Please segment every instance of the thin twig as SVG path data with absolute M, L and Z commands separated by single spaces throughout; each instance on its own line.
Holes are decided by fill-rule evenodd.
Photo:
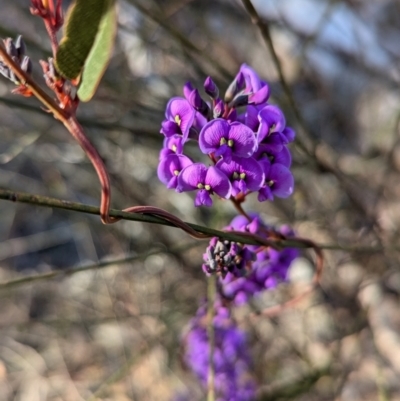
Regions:
M 0 189 L 0 199 L 39 206 L 55 208 L 96 215 L 100 215 L 100 209 L 94 206 L 32 194 L 12 191 L 5 189 Z M 244 233 L 226 232 L 206 227 L 191 223 L 184 223 L 198 233 L 205 234 L 210 237 L 217 237 L 240 243 L 254 245 L 265 245 L 265 239 L 261 242 L 253 236 L 249 236 Z M 140 222 L 158 224 L 175 228 L 175 224 L 167 219 L 161 217 L 148 214 L 130 213 L 120 210 L 110 209 L 110 216 L 121 219 Z M 318 248 L 323 249 L 359 253 L 380 253 L 385 249 L 387 250 L 400 251 L 400 245 L 389 247 L 362 245 L 353 245 L 349 246 L 336 244 L 321 244 L 315 243 Z M 292 239 L 287 239 L 283 240 L 274 240 L 273 244 L 269 242 L 268 246 L 288 247 L 304 249 L 308 248 L 312 248 L 312 246 L 303 242 Z
M 220 74 L 223 79 L 227 79 L 227 77 L 232 77 L 232 74 L 224 67 L 206 53 L 199 48 L 177 29 L 170 24 L 166 19 L 166 18 L 154 10 L 150 10 L 142 5 L 139 1 L 135 0 L 131 2 L 140 12 L 150 18 L 155 22 L 161 26 L 175 39 L 186 49 L 191 52 L 195 54 L 207 62 Z
M 0 290 L 7 289 L 7 290 L 16 288 L 29 283 L 51 280 L 60 277 L 66 277 L 81 272 L 92 270 L 102 269 L 108 267 L 128 263 L 139 260 L 143 260 L 150 256 L 162 253 L 168 253 L 177 252 L 181 253 L 201 244 L 198 242 L 192 242 L 169 249 L 165 248 L 157 249 L 139 254 L 130 255 L 126 255 L 123 257 L 105 260 L 100 262 L 77 267 L 72 267 L 54 271 L 38 274 L 27 275 L 16 279 L 0 282 Z
M 251 0 L 242 0 L 243 5 L 250 17 L 253 24 L 257 26 L 263 39 L 267 46 L 273 60 L 276 69 L 278 73 L 281 85 L 289 102 L 291 108 L 301 128 L 301 137 L 298 137 L 296 142 L 300 149 L 306 154 L 319 170 L 331 173 L 336 177 L 357 211 L 361 211 L 363 215 L 367 217 L 375 228 L 379 231 L 380 227 L 378 222 L 369 212 L 365 206 L 348 183 L 344 180 L 349 178 L 344 174 L 334 165 L 332 165 L 323 157 L 318 156 L 317 148 L 318 144 L 311 137 L 309 129 L 295 100 L 291 89 L 287 81 L 283 72 L 283 68 L 275 49 L 268 24 L 263 21 L 254 7 Z M 378 232 L 376 234 L 377 239 L 381 242 Z M 333 157 L 336 161 L 338 157 Z
M 216 275 L 212 274 L 208 279 L 207 298 L 208 307 L 207 310 L 207 332 L 209 348 L 208 361 L 207 389 L 207 401 L 215 401 L 215 364 L 214 360 L 215 342 L 215 334 L 214 321 L 215 311 L 216 289 L 217 282 L 216 279 Z

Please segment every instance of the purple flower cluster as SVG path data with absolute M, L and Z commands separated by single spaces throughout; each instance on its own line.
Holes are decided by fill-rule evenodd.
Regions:
M 226 298 L 232 300 L 237 304 L 242 304 L 259 292 L 276 287 L 278 283 L 287 280 L 288 269 L 293 260 L 298 257 L 299 251 L 293 248 L 285 248 L 281 250 L 251 245 L 243 245 L 227 241 L 222 241 L 217 238 L 212 238 L 204 256 L 203 270 L 208 274 L 213 273 L 219 273 L 219 287 L 221 295 Z M 248 232 L 267 239 L 271 228 L 265 225 L 257 214 L 252 214 L 250 223 L 244 216 L 236 216 L 225 230 Z M 285 226 L 280 229 L 280 233 L 286 236 L 293 236 L 293 232 Z
M 163 148 L 160 153 L 160 161 L 158 169 L 158 177 L 166 186 L 179 192 L 188 191 L 198 191 L 195 200 L 195 206 L 212 206 L 211 195 L 215 194 L 226 199 L 239 196 L 243 197 L 252 192 L 258 192 L 258 201 L 273 200 L 274 196 L 285 198 L 293 192 L 294 180 L 290 171 L 291 155 L 286 145 L 295 139 L 294 130 L 286 126 L 285 118 L 281 110 L 276 106 L 268 103 L 269 93 L 269 86 L 262 81 L 253 69 L 243 63 L 238 73 L 226 92 L 223 101 L 219 96 L 219 89 L 210 77 L 205 80 L 204 90 L 210 98 L 209 102 L 204 101 L 197 90 L 188 82 L 183 89 L 184 97 L 173 97 L 167 104 L 165 116 L 160 132 L 165 136 Z M 201 153 L 208 156 L 208 164 L 196 161 L 184 154 L 184 148 L 188 141 L 197 141 Z
M 213 322 L 214 326 L 215 344 L 213 358 L 215 373 L 215 388 L 217 397 L 217 401 L 249 401 L 255 399 L 255 394 L 256 388 L 255 383 L 250 376 L 251 360 L 248 349 L 245 333 L 238 328 L 235 322 L 232 318 L 229 310 L 220 303 L 218 301 L 215 305 L 215 316 Z M 206 322 L 206 305 L 200 307 L 196 315 L 190 323 L 189 330 L 185 338 L 185 360 L 199 380 L 205 389 L 207 386 L 207 382 L 209 362 L 209 345 Z

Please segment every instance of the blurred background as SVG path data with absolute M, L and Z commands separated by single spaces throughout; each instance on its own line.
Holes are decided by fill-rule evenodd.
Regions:
M 155 176 L 163 137 L 158 133 L 168 98 L 182 95 L 182 85 L 189 80 L 200 89 L 209 74 L 224 89 L 244 62 L 253 67 L 271 86 L 272 100 L 284 110 L 288 124 L 296 129 L 300 137 L 315 148 L 315 154 L 307 157 L 295 142 L 291 147 L 296 190 L 291 198 L 258 204 L 255 197 L 245 204 L 246 210 L 258 210 L 270 225 L 290 224 L 299 236 L 339 248 L 325 250 L 325 266 L 321 288 L 295 308 L 285 310 L 278 317 L 250 319 L 250 312 L 288 299 L 302 292 L 313 274 L 312 256 L 305 252 L 291 267 L 291 283 L 255 300 L 253 304 L 234 310 L 241 328 L 248 332 L 260 400 L 400 400 L 400 265 L 399 260 L 400 192 L 400 93 L 400 2 L 393 0 L 254 0 L 254 5 L 270 27 L 272 39 L 293 96 L 305 121 L 300 125 L 282 88 L 270 51 L 239 0 L 119 0 L 119 26 L 114 55 L 94 100 L 79 107 L 79 119 L 104 159 L 111 175 L 114 209 L 146 204 L 161 207 L 185 220 L 215 228 L 223 228 L 236 213 L 228 202 L 215 201 L 213 209 L 194 208 L 192 194 L 167 190 Z M 122 258 L 157 249 L 162 250 L 149 256 L 53 279 L 12 286 L 0 285 L 0 401 L 171 400 L 177 392 L 188 390 L 193 400 L 202 399 L 201 389 L 183 363 L 179 339 L 206 292 L 206 281 L 200 265 L 207 242 L 196 242 L 177 229 L 125 221 L 105 227 L 96 216 L 0 201 L 0 282 L 95 263 L 106 258 Z M 100 195 L 97 177 L 87 158 L 62 125 L 42 110 L 37 100 L 11 95 L 12 83 L 0 79 L 0 187 L 97 205 Z M 27 0 L 0 0 L 0 37 L 24 36 L 34 67 L 34 76 L 44 85 L 38 60 L 50 57 L 50 44 L 41 19 L 31 16 Z

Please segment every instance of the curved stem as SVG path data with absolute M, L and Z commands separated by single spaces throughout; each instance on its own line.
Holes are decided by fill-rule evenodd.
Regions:
M 86 136 L 81 126 L 78 122 L 75 116 L 63 109 L 27 74 L 19 66 L 8 54 L 2 42 L 0 40 L 0 56 L 3 60 L 14 73 L 20 82 L 31 90 L 35 97 L 51 111 L 56 119 L 60 120 L 82 148 L 90 160 L 97 173 L 101 186 L 101 190 L 100 213 L 103 224 L 109 224 L 119 221 L 109 216 L 111 197 L 110 180 L 105 165 L 98 152 Z
M 109 224 L 117 222 L 119 220 L 109 216 L 111 197 L 110 180 L 104 163 L 99 153 L 84 133 L 83 129 L 77 120 L 75 116 L 72 116 L 62 121 L 67 129 L 85 152 L 95 169 L 101 185 L 101 190 L 100 213 L 101 219 L 104 224 Z

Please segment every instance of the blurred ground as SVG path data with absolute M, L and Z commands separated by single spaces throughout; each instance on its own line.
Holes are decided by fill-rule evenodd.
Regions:
M 317 144 L 317 156 L 335 168 L 338 174 L 326 172 L 292 145 L 296 190 L 292 198 L 258 205 L 255 201 L 245 208 L 259 210 L 270 224 L 291 224 L 299 235 L 319 242 L 353 247 L 352 251 L 325 250 L 326 264 L 321 289 L 296 309 L 287 310 L 278 317 L 249 319 L 249 306 L 235 311 L 240 324 L 249 331 L 255 363 L 254 374 L 260 385 L 260 400 L 392 400 L 400 400 L 400 277 L 399 254 L 400 196 L 399 93 L 400 69 L 400 2 L 384 0 L 259 0 L 253 2 L 270 25 L 275 47 L 307 126 L 306 136 Z M 186 235 L 175 229 L 128 222 L 103 227 L 98 217 L 0 201 L 0 281 L 4 281 L 30 274 L 51 271 L 162 246 L 169 251 L 102 270 L 87 271 L 64 278 L 0 290 L 0 401 L 87 400 L 170 400 L 177 390 L 190 389 L 194 400 L 200 393 L 197 384 L 181 364 L 179 337 L 205 292 L 205 280 L 200 268 L 205 242 L 180 253 L 172 247 L 190 242 Z M 285 110 L 288 124 L 301 131 L 281 87 L 272 59 L 256 28 L 238 1 L 210 0 L 172 0 L 141 2 L 153 13 L 161 14 L 170 29 L 165 29 L 135 8 L 136 0 L 120 1 L 119 31 L 114 57 L 94 101 L 80 106 L 80 120 L 107 163 L 112 178 L 115 208 L 144 204 L 165 208 L 185 220 L 221 229 L 235 213 L 227 202 L 219 202 L 214 210 L 194 209 L 191 195 L 169 192 L 155 177 L 162 138 L 158 131 L 168 97 L 181 95 L 181 87 L 189 79 L 200 88 L 207 74 L 215 77 L 220 87 L 225 87 L 242 62 L 252 65 L 271 86 L 273 100 Z M 11 84 L 2 79 L 0 83 L 0 187 L 98 205 L 99 187 L 91 165 L 63 127 L 41 109 L 36 101 L 10 95 Z M 30 16 L 26 0 L 0 0 L 0 36 L 24 35 L 37 79 L 42 80 L 38 60 L 50 56 L 50 46 L 40 19 Z M 308 254 L 292 266 L 292 285 L 256 301 L 252 307 L 259 309 L 300 292 L 313 272 Z M 187 50 L 185 39 L 197 44 L 200 54 Z

